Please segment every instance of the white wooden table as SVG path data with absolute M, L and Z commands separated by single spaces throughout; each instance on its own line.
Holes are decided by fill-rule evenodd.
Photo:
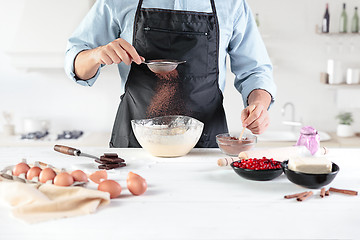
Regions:
M 235 174 L 231 168 L 217 167 L 216 160 L 224 155 L 217 149 L 195 149 L 186 156 L 178 158 L 154 158 L 141 149 L 124 149 L 82 148 L 83 152 L 100 156 L 105 152 L 116 152 L 127 161 L 129 166 L 109 172 L 109 178 L 119 181 L 123 189 L 121 197 L 111 201 L 110 205 L 100 208 L 95 214 L 28 225 L 12 217 L 8 207 L 0 204 L 0 239 L 37 239 L 94 239 L 98 240 L 113 239 L 271 239 L 360 239 L 360 197 L 343 195 L 334 193 L 322 200 L 319 196 L 319 190 L 314 190 L 312 198 L 303 202 L 284 199 L 285 195 L 307 190 L 288 181 L 284 174 L 272 181 L 260 182 L 246 180 Z M 70 170 L 78 167 L 92 169 L 92 159 L 63 155 L 54 151 L 49 147 L 30 148 L 0 148 L 0 168 L 15 164 L 23 158 L 27 158 L 28 162 L 41 161 L 52 164 L 57 167 L 65 167 Z M 360 191 L 360 149 L 330 149 L 329 158 L 340 166 L 340 172 L 329 186 Z M 147 180 L 148 190 L 143 196 L 132 196 L 126 188 L 126 177 L 129 170 L 139 174 Z

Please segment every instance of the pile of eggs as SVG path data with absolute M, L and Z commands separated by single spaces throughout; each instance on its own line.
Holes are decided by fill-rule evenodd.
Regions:
M 88 182 L 87 176 L 84 172 L 80 170 L 76 170 L 70 173 L 64 171 L 57 174 L 52 168 L 48 167 L 42 169 L 38 166 L 30 167 L 26 162 L 21 162 L 14 167 L 12 172 L 13 176 L 21 177 L 25 178 L 30 181 L 38 181 L 44 183 L 50 182 L 58 186 L 70 186 L 75 182 Z
M 14 167 L 12 171 L 13 176 L 25 178 L 30 181 L 38 181 L 42 183 L 46 183 L 50 182 L 58 186 L 70 186 L 74 184 L 74 182 L 88 182 L 88 175 L 81 170 L 76 170 L 70 173 L 64 171 L 57 174 L 52 168 L 48 167 L 42 169 L 38 166 L 30 167 L 26 162 L 21 162 Z M 104 169 L 93 173 L 89 175 L 90 180 L 98 184 L 98 190 L 110 193 L 110 198 L 114 198 L 118 197 L 121 193 L 122 189 L 119 183 L 113 180 L 108 180 L 107 173 Z M 146 180 L 139 175 L 129 171 L 126 182 L 128 190 L 134 195 L 140 195 L 144 193 L 147 189 L 147 185 Z
M 116 181 L 107 179 L 107 173 L 105 170 L 101 170 L 93 173 L 89 175 L 89 178 L 94 182 L 98 184 L 98 190 L 111 193 L 110 194 L 110 198 L 114 198 L 118 197 L 121 193 L 122 189 L 120 184 Z M 140 195 L 144 193 L 147 189 L 147 184 L 146 180 L 139 175 L 132 172 L 129 172 L 126 181 L 127 185 L 127 189 L 134 195 Z

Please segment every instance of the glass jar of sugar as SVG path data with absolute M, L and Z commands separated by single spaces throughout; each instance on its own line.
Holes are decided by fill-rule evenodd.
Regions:
M 313 155 L 319 150 L 320 146 L 320 137 L 316 129 L 310 126 L 306 126 L 300 129 L 300 136 L 296 144 L 296 146 L 306 146 L 306 147 L 310 152 Z

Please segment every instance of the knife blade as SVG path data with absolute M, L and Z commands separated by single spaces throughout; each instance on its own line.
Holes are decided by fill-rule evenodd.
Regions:
M 97 157 L 86 153 L 82 153 L 80 149 L 78 149 L 66 146 L 60 145 L 55 145 L 54 148 L 55 151 L 65 154 L 75 156 L 80 156 L 87 157 L 99 160 L 101 160 Z

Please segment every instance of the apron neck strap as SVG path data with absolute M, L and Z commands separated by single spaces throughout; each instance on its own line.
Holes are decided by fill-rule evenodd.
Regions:
M 143 0 L 139 0 L 136 13 L 137 16 L 138 14 L 137 13 L 139 13 L 142 6 Z
M 216 9 L 214 0 L 210 0 L 213 14 L 216 16 Z M 139 12 L 142 6 L 143 0 L 139 0 L 139 2 L 137 8 L 137 12 Z
M 210 0 L 212 9 L 214 15 L 217 16 L 216 11 L 215 3 L 214 0 Z

